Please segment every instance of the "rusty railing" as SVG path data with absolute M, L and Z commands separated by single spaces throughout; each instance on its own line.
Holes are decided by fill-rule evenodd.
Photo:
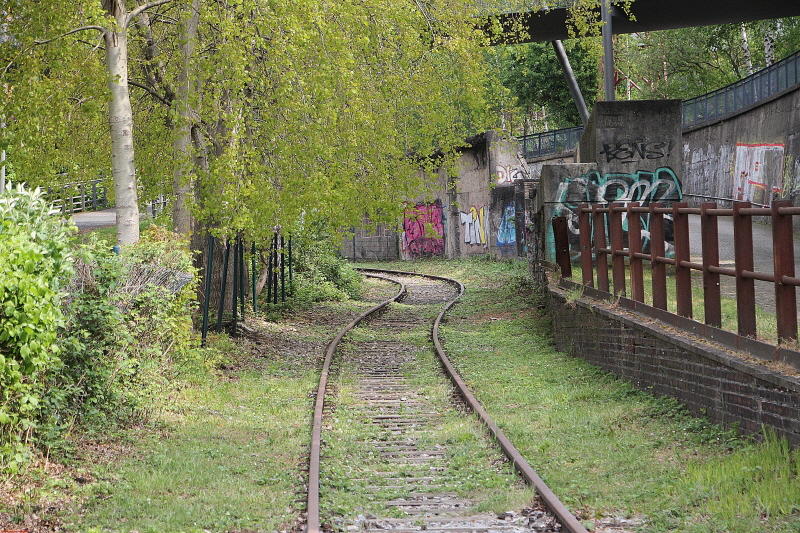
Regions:
M 702 203 L 699 208 L 689 208 L 687 203 L 675 203 L 669 208 L 658 202 L 642 207 L 638 203 L 620 204 L 582 204 L 579 208 L 580 258 L 583 286 L 594 288 L 596 275 L 597 290 L 627 299 L 634 308 L 639 303 L 644 304 L 644 261 L 649 262 L 652 273 L 652 315 L 664 316 L 667 309 L 667 265 L 674 266 L 675 299 L 678 317 L 692 319 L 692 287 L 691 274 L 693 270 L 703 272 L 704 322 L 712 328 L 722 328 L 720 276 L 735 277 L 738 335 L 743 338 L 756 337 L 756 310 L 755 279 L 774 283 L 778 342 L 782 344 L 798 340 L 798 330 L 796 289 L 800 281 L 795 275 L 792 217 L 800 214 L 800 207 L 792 207 L 790 200 L 773 201 L 770 207 L 752 207 L 751 202 L 734 202 L 732 208 L 719 208 L 716 203 Z M 754 271 L 752 220 L 754 216 L 771 216 L 774 268 L 772 272 Z M 719 265 L 718 217 L 733 217 L 735 268 L 726 268 Z M 689 215 L 701 215 L 702 262 L 692 262 L 689 247 Z M 572 277 L 568 246 L 559 246 L 558 235 L 566 232 L 566 222 L 555 218 L 553 224 L 556 240 L 557 261 L 564 277 Z M 669 258 L 665 252 L 664 215 L 672 217 L 674 229 L 674 256 Z M 642 249 L 641 214 L 650 215 L 650 247 L 647 254 Z M 630 272 L 630 300 L 626 296 L 627 270 Z M 627 247 L 623 225 L 623 214 L 627 219 Z M 609 280 L 609 262 L 611 266 L 611 276 Z

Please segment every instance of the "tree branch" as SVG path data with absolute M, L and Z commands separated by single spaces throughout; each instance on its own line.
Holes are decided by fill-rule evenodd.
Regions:
M 159 101 L 168 107 L 171 106 L 171 102 L 148 86 L 132 80 L 128 80 L 128 84 L 143 89 Z
M 138 7 L 129 13 L 126 17 L 123 26 L 127 28 L 130 22 L 141 13 L 146 10 L 171 2 L 173 0 L 154 0 L 154 1 Z
M 417 7 L 420 12 L 425 19 L 428 25 L 430 33 L 434 38 L 436 35 L 431 19 L 422 4 L 419 0 L 414 0 Z
M 104 36 L 108 29 L 100 26 L 85 26 L 70 31 L 56 37 L 50 39 L 44 40 L 37 40 L 33 42 L 38 45 L 46 44 L 53 41 L 75 33 L 88 30 L 93 30 L 100 31 Z

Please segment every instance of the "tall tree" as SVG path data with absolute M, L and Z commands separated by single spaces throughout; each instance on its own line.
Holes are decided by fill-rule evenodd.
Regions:
M 687 99 L 712 91 L 739 80 L 755 70 L 766 67 L 777 59 L 784 57 L 800 49 L 800 17 L 782 19 L 662 31 L 620 36 L 616 38 L 617 66 L 632 77 L 642 91 L 637 93 L 638 98 L 674 98 Z M 753 45 L 763 42 L 764 47 Z
M 85 0 L 79 7 L 77 20 L 74 15 L 65 19 L 84 23 L 47 39 L 36 39 L 27 24 L 32 20 L 40 19 L 41 25 L 34 26 L 40 31 L 49 33 L 57 27 L 56 18 L 60 13 L 52 13 L 39 5 L 18 7 L 9 2 L 6 10 L 12 22 L 9 26 L 11 36 L 17 37 L 16 29 L 20 29 L 20 38 L 34 38 L 32 45 L 43 46 L 73 35 L 86 32 L 100 32 L 104 52 L 106 85 L 109 92 L 107 118 L 109 128 L 111 155 L 111 172 L 113 180 L 117 223 L 117 243 L 130 245 L 139 239 L 139 215 L 134 147 L 133 111 L 131 106 L 128 81 L 128 29 L 132 22 L 145 11 L 174 0 L 156 0 L 140 5 L 129 11 L 123 0 L 101 0 L 99 4 Z M 61 47 L 71 46 L 76 43 L 69 41 L 57 44 L 56 53 L 61 52 Z M 63 74 L 45 67 L 45 77 Z
M 550 43 L 532 43 L 512 46 L 497 52 L 502 55 L 500 76 L 503 83 L 516 98 L 521 108 L 529 111 L 544 108 L 548 119 L 548 125 L 553 128 L 577 126 L 581 124 L 581 119 Z M 563 43 L 584 99 L 588 102 L 596 100 L 598 87 L 597 83 L 598 65 L 596 55 L 573 38 Z
M 30 162 L 26 170 L 46 176 L 51 171 L 33 156 L 37 147 L 45 147 L 53 162 L 81 160 L 80 171 L 93 174 L 109 167 L 81 155 L 104 144 L 98 130 L 104 96 L 95 84 L 104 78 L 113 101 L 107 116 L 114 137 L 108 147 L 121 215 L 121 242 L 136 240 L 133 225 L 137 176 L 133 161 L 134 148 L 144 188 L 177 187 L 181 205 L 194 204 L 191 212 L 218 235 L 245 232 L 252 238 L 264 237 L 275 227 L 323 220 L 335 227 L 350 227 L 366 214 L 385 219 L 400 214 L 404 197 L 418 195 L 430 181 L 419 170 L 455 160 L 455 151 L 467 136 L 492 125 L 486 91 L 488 74 L 481 51 L 487 37 L 473 26 L 477 13 L 455 0 L 416 0 L 399 3 L 386 0 L 270 0 L 256 3 L 231 0 L 162 0 L 153 2 L 78 0 L 78 6 L 47 0 L 34 4 L 3 0 L 13 18 L 11 33 L 20 37 L 17 51 L 0 54 L 10 65 L 3 78 L 13 89 L 6 111 L 30 115 L 27 124 L 45 123 L 48 136 L 18 120 L 13 126 L 15 162 Z M 72 140 L 88 136 L 94 140 L 87 147 Z M 102 42 L 85 38 L 90 30 L 100 34 Z M 64 36 L 45 43 L 41 36 Z M 23 83 L 35 74 L 36 84 Z M 140 91 L 131 101 L 129 91 Z

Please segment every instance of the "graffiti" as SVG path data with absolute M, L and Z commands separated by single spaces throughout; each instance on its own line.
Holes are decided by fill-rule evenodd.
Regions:
M 497 183 L 498 185 L 512 183 L 516 180 L 525 179 L 525 172 L 519 167 L 515 166 L 510 166 L 496 165 Z
M 742 201 L 748 201 L 758 204 L 767 205 L 771 203 L 773 193 L 781 194 L 780 180 L 784 179 L 784 144 L 746 144 L 740 143 L 736 145 L 735 164 L 733 174 L 733 198 Z
M 570 233 L 570 243 L 573 254 L 579 253 L 579 237 L 577 207 L 582 203 L 595 204 L 603 204 L 617 202 L 625 204 L 635 202 L 645 205 L 655 202 L 671 203 L 682 199 L 682 185 L 673 171 L 667 167 L 662 167 L 653 172 L 647 171 L 639 171 L 628 174 L 624 173 L 613 173 L 602 175 L 596 171 L 565 181 L 560 184 L 555 197 L 555 208 L 552 216 L 566 216 Z M 649 249 L 649 215 L 641 216 L 642 227 L 643 249 Z M 671 218 L 668 214 L 665 218 L 665 231 L 668 240 L 672 240 L 672 223 Z M 623 213 L 623 227 L 627 229 L 627 217 Z
M 660 159 L 668 156 L 673 148 L 672 142 L 660 141 L 624 141 L 608 144 L 603 144 L 603 149 L 600 154 L 606 154 L 606 162 L 619 161 L 622 163 L 630 163 L 640 160 L 649 160 Z
M 516 255 L 516 231 L 515 214 L 516 210 L 514 201 L 511 201 L 504 205 L 496 237 L 496 241 L 497 245 L 500 250 L 502 255 L 509 253 Z
M 479 207 L 481 208 L 472 207 L 468 213 L 460 212 L 461 224 L 465 226 L 464 237 L 464 242 L 473 245 L 482 245 L 486 247 L 487 241 L 486 237 L 485 224 L 486 207 Z
M 782 178 L 781 191 L 781 198 L 790 198 L 796 195 L 800 189 L 800 157 L 795 158 L 790 155 L 785 157 L 784 170 L 784 174 Z
M 414 207 L 407 210 L 404 217 L 402 240 L 402 247 L 404 251 L 414 258 L 433 255 L 439 256 L 444 254 L 444 245 L 443 208 L 441 200 L 429 204 L 419 203 Z

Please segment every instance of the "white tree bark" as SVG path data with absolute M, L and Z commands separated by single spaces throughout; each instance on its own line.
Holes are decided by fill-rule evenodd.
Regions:
M 192 141 L 191 131 L 192 123 L 192 111 L 190 107 L 190 98 L 193 88 L 189 73 L 190 69 L 190 63 L 194 50 L 199 21 L 200 0 L 193 0 L 189 6 L 191 12 L 186 22 L 184 41 L 181 46 L 182 64 L 178 79 L 175 104 L 180 118 L 174 143 L 176 163 L 173 185 L 174 200 L 173 209 L 173 222 L 174 230 L 181 234 L 190 234 L 193 230 L 193 222 L 189 207 L 190 200 L 193 188 L 191 180 L 192 169 L 190 149 Z
M 116 227 L 117 243 L 121 245 L 133 244 L 139 240 L 139 214 L 134 152 L 133 129 L 133 114 L 129 95 L 128 76 L 127 29 L 123 23 L 116 28 L 107 30 L 104 35 L 108 84 L 111 95 L 109 106 L 109 119 L 112 154 L 112 171 L 116 208 Z
M 778 33 L 779 27 L 779 21 L 768 21 L 766 24 L 766 29 L 763 40 L 764 42 L 765 62 L 767 67 L 771 66 L 776 62 L 775 53 L 776 34 Z
M 745 62 L 748 75 L 752 75 L 754 71 L 747 33 L 745 24 L 742 22 L 740 26 L 741 30 L 741 45 L 744 55 Z

